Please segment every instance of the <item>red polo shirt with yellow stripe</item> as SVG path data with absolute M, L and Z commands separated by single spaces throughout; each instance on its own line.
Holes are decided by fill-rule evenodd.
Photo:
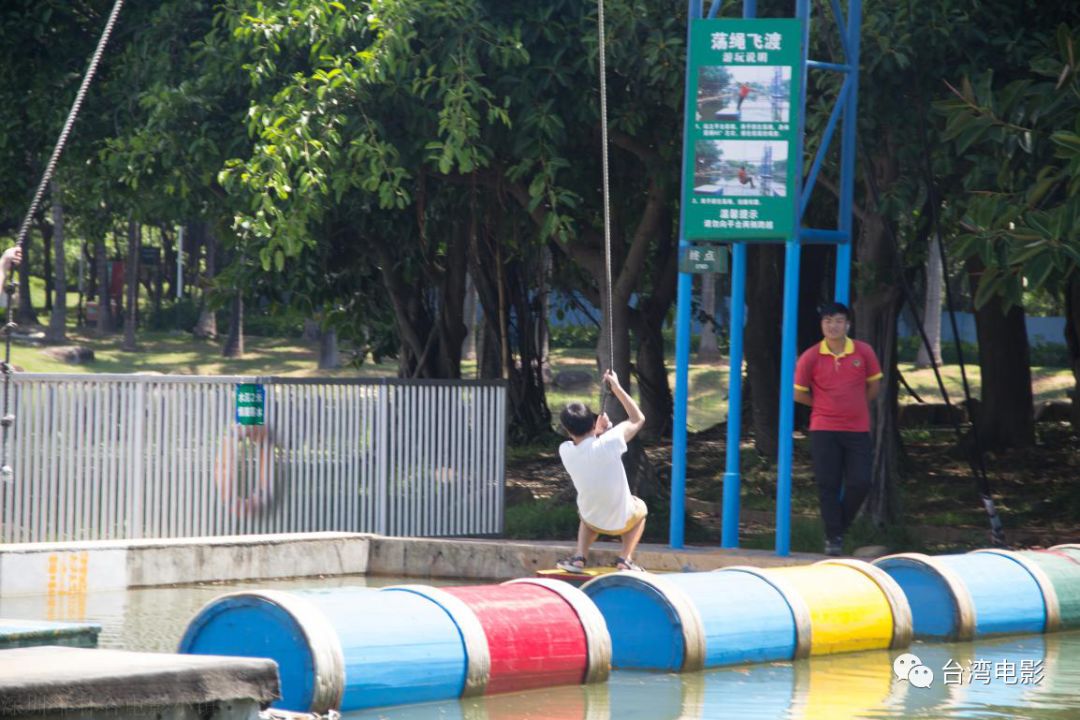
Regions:
M 868 432 L 870 428 L 869 411 L 866 393 L 866 384 L 882 377 L 880 365 L 871 347 L 863 342 L 846 338 L 842 353 L 834 354 L 824 339 L 804 352 L 798 359 L 795 374 L 795 389 L 810 392 L 813 400 L 810 423 L 810 431 L 820 430 L 854 432 Z

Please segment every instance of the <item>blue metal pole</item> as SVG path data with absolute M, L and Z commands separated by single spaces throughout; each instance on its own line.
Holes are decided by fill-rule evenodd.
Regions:
M 850 303 L 850 278 L 854 239 L 852 235 L 853 222 L 852 213 L 854 190 L 857 122 L 857 93 L 859 77 L 861 26 L 861 0 L 850 0 L 846 30 L 847 40 L 845 46 L 851 54 L 844 59 L 851 69 L 847 80 L 850 84 L 844 110 L 841 140 L 841 188 L 838 213 L 838 230 L 848 235 L 848 242 L 837 246 L 837 252 L 834 295 L 836 300 L 845 304 Z
M 690 336 L 691 274 L 680 272 L 677 285 L 676 346 L 675 350 L 676 370 L 673 416 L 672 445 L 671 509 L 669 527 L 669 545 L 678 550 L 684 547 L 684 523 L 685 505 L 688 375 Z M 690 68 L 690 56 L 692 21 L 702 16 L 702 0 L 688 0 L 687 50 L 687 68 Z M 686 219 L 686 206 L 680 203 L 680 227 L 678 249 L 681 258 L 689 247 L 685 233 Z M 694 110 L 690 93 L 690 80 L 688 72 L 684 78 L 684 118 L 689 118 Z M 685 132 L 684 122 L 683 159 L 687 158 L 689 151 L 689 134 Z M 679 197 L 684 198 L 686 194 L 684 187 Z M 680 181 L 684 186 L 686 181 L 684 174 Z
M 777 496 L 775 547 L 777 556 L 790 555 L 792 463 L 794 414 L 794 391 L 793 382 L 796 356 L 798 295 L 799 285 L 801 211 L 797 209 L 794 238 L 786 244 L 781 348 L 780 399 L 778 430 Z M 805 129 L 805 116 L 810 23 L 810 0 L 796 0 L 796 17 L 803 20 L 803 75 L 800 91 L 798 120 L 799 124 L 793 161 L 801 163 L 803 155 L 803 137 Z M 802 173 L 797 172 L 794 197 L 799 198 L 802 193 Z
M 776 531 L 775 546 L 777 555 L 786 556 L 790 554 L 790 537 L 793 437 L 794 413 L 794 391 L 793 382 L 796 356 L 799 273 L 801 255 L 799 241 L 795 239 L 785 244 L 785 271 L 783 301 L 784 311 L 782 329 L 780 400 L 778 436 L 777 490 Z
M 721 548 L 737 548 L 739 544 L 740 502 L 741 487 L 740 466 L 741 413 L 742 405 L 742 373 L 745 305 L 745 283 L 747 248 L 745 243 L 733 243 L 731 275 L 732 280 L 730 305 L 729 380 L 725 474 L 723 480 L 722 529 Z
M 739 547 L 739 535 L 741 500 L 740 448 L 741 430 L 743 345 L 745 309 L 745 280 L 747 248 L 743 242 L 733 243 L 731 275 L 732 281 L 729 314 L 729 385 L 727 413 L 725 474 L 723 480 L 721 547 L 731 549 Z M 748 19 L 756 16 L 756 0 L 743 0 L 743 16 Z M 715 3 L 713 9 L 719 8 L 720 3 Z

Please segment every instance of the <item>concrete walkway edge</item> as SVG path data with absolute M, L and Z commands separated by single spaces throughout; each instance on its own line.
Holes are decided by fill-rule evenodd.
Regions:
M 420 578 L 457 578 L 473 580 L 501 580 L 534 575 L 537 570 L 550 568 L 573 549 L 572 541 L 521 541 L 498 539 L 399 538 L 367 534 L 322 532 L 318 533 L 243 536 L 162 540 L 102 541 L 0 545 L 0 596 L 52 594 L 66 595 L 149 586 L 356 574 L 386 575 Z M 811 554 L 795 554 L 783 559 L 765 550 L 724 550 L 698 547 L 674 550 L 662 545 L 641 545 L 635 559 L 649 570 L 668 572 L 711 570 L 732 565 L 771 566 L 805 564 L 821 558 Z M 589 564 L 612 565 L 619 551 L 617 543 L 596 543 Z

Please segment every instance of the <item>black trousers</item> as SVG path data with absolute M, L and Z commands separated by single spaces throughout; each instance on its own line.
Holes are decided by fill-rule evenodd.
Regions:
M 813 471 L 818 489 L 821 515 L 825 526 L 826 537 L 835 538 L 843 535 L 851 524 L 869 493 L 872 458 L 872 444 L 869 432 L 820 431 L 809 431 Z

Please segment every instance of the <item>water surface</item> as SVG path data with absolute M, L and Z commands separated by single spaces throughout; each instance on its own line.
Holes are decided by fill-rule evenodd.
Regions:
M 1080 631 L 1042 636 L 1027 636 L 960 644 L 916 644 L 910 649 L 935 676 L 930 687 L 918 687 L 894 676 L 893 661 L 901 651 L 879 651 L 817 657 L 801 661 L 742 666 L 682 675 L 615 671 L 607 684 L 565 687 L 480 698 L 347 713 L 344 720 L 693 720 L 736 720 L 890 718 L 1062 720 L 1080 718 L 1080 635 Z M 0 617 L 63 620 L 89 620 L 103 625 L 100 647 L 159 652 L 173 652 L 186 625 L 204 604 L 221 594 L 247 589 L 361 586 L 378 587 L 416 580 L 379 577 L 339 576 L 322 579 L 302 579 L 137 589 L 72 596 L 35 596 L 0 598 Z M 468 581 L 437 581 L 428 584 L 457 585 Z

